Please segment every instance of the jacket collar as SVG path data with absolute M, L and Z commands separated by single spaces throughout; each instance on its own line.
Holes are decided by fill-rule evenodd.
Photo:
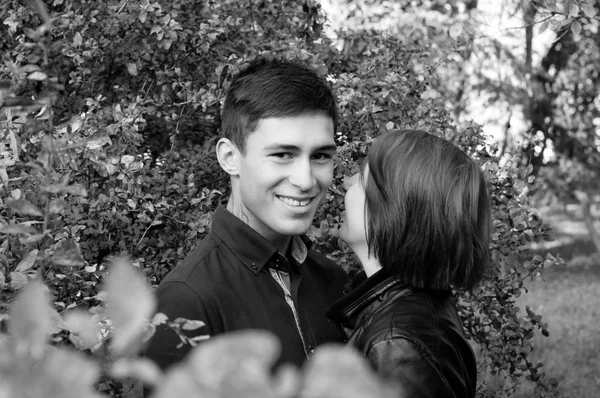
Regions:
M 224 206 L 219 206 L 212 217 L 211 226 L 211 232 L 219 238 L 236 256 L 241 262 L 253 272 L 257 274 L 266 266 L 267 266 L 272 258 L 277 255 L 278 249 L 251 227 L 230 212 Z M 308 237 L 303 236 L 293 236 L 290 243 L 289 254 L 295 261 L 291 261 L 297 265 L 303 264 L 306 259 L 312 243 Z
M 391 287 L 401 285 L 401 281 L 394 276 L 389 274 L 385 269 L 382 269 L 371 276 L 367 278 L 363 270 L 348 282 L 345 288 L 346 295 L 334 302 L 327 312 L 327 316 L 332 320 L 346 325 L 350 320 L 359 314 L 383 293 L 391 288 Z

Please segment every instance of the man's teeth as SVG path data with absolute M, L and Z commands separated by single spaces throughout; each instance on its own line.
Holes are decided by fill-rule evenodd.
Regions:
M 312 199 L 298 200 L 286 197 L 280 196 L 279 198 L 284 202 L 289 205 L 294 206 L 306 206 L 311 200 Z

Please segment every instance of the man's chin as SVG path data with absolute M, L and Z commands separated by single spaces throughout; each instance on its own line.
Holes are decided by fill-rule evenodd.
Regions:
M 294 220 L 288 222 L 280 228 L 280 233 L 283 235 L 292 236 L 305 234 L 310 229 L 312 222 L 312 217 L 309 221 L 303 220 Z

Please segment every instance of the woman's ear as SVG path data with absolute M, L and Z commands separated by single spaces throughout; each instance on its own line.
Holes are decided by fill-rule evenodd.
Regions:
M 238 148 L 229 139 L 225 138 L 221 138 L 217 143 L 216 148 L 216 153 L 218 161 L 222 169 L 231 176 L 239 175 L 238 168 L 238 162 L 240 154 Z

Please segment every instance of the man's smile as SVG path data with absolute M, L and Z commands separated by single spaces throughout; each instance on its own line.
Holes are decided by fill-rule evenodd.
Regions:
M 302 207 L 306 206 L 312 202 L 315 197 L 303 198 L 296 198 L 278 195 L 276 195 L 276 197 L 285 203 L 291 206 L 298 207 Z

